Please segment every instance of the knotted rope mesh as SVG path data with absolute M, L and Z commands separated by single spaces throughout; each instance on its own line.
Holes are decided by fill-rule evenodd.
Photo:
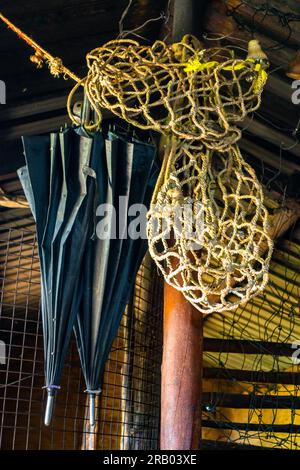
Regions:
M 265 76 L 263 69 L 250 58 L 245 61 L 235 58 L 233 52 L 225 48 L 217 48 L 197 50 L 185 42 L 168 46 L 161 41 L 156 41 L 151 47 L 141 46 L 135 41 L 125 40 L 115 40 L 90 52 L 87 56 L 89 71 L 85 81 L 85 87 L 88 97 L 94 108 L 100 112 L 101 107 L 107 109 L 135 126 L 144 129 L 151 129 L 161 132 L 171 132 L 181 138 L 202 140 L 209 148 L 223 149 L 240 138 L 242 132 L 236 127 L 236 123 L 243 120 L 246 114 L 259 108 L 262 85 Z
M 190 37 L 184 37 L 182 42 L 170 46 L 159 40 L 151 46 L 142 46 L 132 40 L 113 40 L 87 54 L 88 74 L 83 81 L 87 98 L 100 117 L 102 107 L 139 128 L 155 130 L 169 135 L 170 151 L 166 156 L 149 212 L 148 235 L 150 253 L 167 281 L 184 295 L 201 312 L 206 313 L 233 309 L 263 289 L 267 281 L 269 264 L 272 251 L 272 241 L 268 235 L 267 212 L 263 204 L 263 192 L 254 172 L 243 159 L 236 144 L 242 133 L 236 125 L 260 106 L 262 89 L 267 77 L 266 58 L 257 41 L 251 41 L 247 60 L 236 59 L 234 52 L 226 48 L 203 49 L 196 47 Z
M 148 229 L 149 251 L 167 282 L 182 292 L 185 297 L 199 310 L 204 313 L 233 309 L 243 302 L 247 301 L 264 288 L 268 279 L 268 269 L 272 251 L 272 241 L 268 234 L 268 215 L 263 203 L 262 189 L 253 170 L 243 159 L 237 146 L 233 145 L 224 152 L 210 150 L 197 141 L 173 141 L 163 175 L 160 188 L 154 195 L 149 213 Z

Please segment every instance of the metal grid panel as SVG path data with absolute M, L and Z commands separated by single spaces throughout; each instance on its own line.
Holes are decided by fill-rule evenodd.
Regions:
M 298 347 L 300 338 L 300 227 L 298 223 L 291 231 L 277 241 L 271 262 L 269 282 L 264 292 L 236 310 L 223 315 L 213 314 L 204 320 L 204 338 L 217 340 L 218 348 L 205 350 L 204 355 L 204 395 L 202 433 L 204 440 L 208 440 L 211 449 L 214 441 L 216 448 L 220 442 L 231 446 L 254 446 L 258 448 L 279 448 L 293 450 L 300 450 L 300 368 Z
M 82 449 L 86 448 L 105 449 L 154 449 L 158 447 L 159 433 L 160 373 L 162 341 L 161 314 L 161 288 L 150 260 L 146 257 L 137 277 L 135 289 L 130 303 L 125 312 L 105 370 L 102 393 L 98 403 L 98 425 L 90 432 L 87 418 L 87 406 L 84 381 L 81 372 L 75 341 L 71 345 L 64 369 L 59 393 L 56 402 L 53 423 L 48 429 L 42 424 L 45 405 L 43 363 L 43 345 L 39 304 L 40 297 L 39 266 L 36 238 L 33 232 L 16 229 L 0 230 L 0 340 L 6 344 L 6 364 L 0 364 L 0 449 Z

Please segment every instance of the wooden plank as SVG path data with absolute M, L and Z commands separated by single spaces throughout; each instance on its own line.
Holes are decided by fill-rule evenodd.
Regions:
M 300 385 L 300 373 L 286 372 L 268 372 L 262 371 L 240 370 L 235 369 L 215 368 L 203 368 L 203 377 L 209 379 L 222 379 L 234 381 L 240 381 L 260 383 L 288 384 Z
M 228 340 L 212 338 L 204 338 L 203 347 L 204 351 L 211 352 L 224 352 L 228 353 L 251 354 L 268 354 L 273 355 L 290 357 L 294 351 L 292 344 L 288 343 L 279 343 L 260 341 L 232 340 Z
M 247 409 L 300 409 L 300 397 L 296 397 L 292 395 L 281 396 L 273 395 L 255 395 L 251 394 L 247 395 L 224 393 L 212 392 L 210 393 L 202 393 L 203 405 L 203 411 L 210 411 L 220 407 L 238 409 L 242 408 Z
M 203 439 L 202 442 L 202 450 L 223 450 L 221 449 L 228 450 L 272 450 L 265 447 L 252 445 L 240 444 L 228 441 L 215 441 L 207 439 Z
M 277 424 L 279 425 L 274 424 L 256 423 L 245 423 L 227 422 L 208 420 L 203 420 L 203 427 L 217 429 L 224 429 L 222 430 L 228 429 L 248 431 L 267 432 L 271 432 L 275 434 L 279 433 L 298 434 L 300 433 L 300 425 L 286 424 Z

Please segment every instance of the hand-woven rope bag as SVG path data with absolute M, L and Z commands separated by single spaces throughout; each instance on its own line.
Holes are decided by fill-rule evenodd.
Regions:
M 268 215 L 263 203 L 262 189 L 253 170 L 243 159 L 236 144 L 224 152 L 212 151 L 196 141 L 173 141 L 158 189 L 154 194 L 148 217 L 148 236 L 150 253 L 168 283 L 177 289 L 199 310 L 204 313 L 219 312 L 233 309 L 261 291 L 266 285 L 273 244 L 268 234 Z
M 105 108 L 138 128 L 155 130 L 168 135 L 171 147 L 169 154 L 165 157 L 161 174 L 156 186 L 150 210 L 147 230 L 150 253 L 167 282 L 183 293 L 187 300 L 203 313 L 230 310 L 247 301 L 265 287 L 268 279 L 268 272 L 273 243 L 268 234 L 268 215 L 263 203 L 263 193 L 254 171 L 243 159 L 236 144 L 241 135 L 237 124 L 259 107 L 263 88 L 267 78 L 267 58 L 256 40 L 250 42 L 247 60 L 237 59 L 233 51 L 226 48 L 201 49 L 185 36 L 181 42 L 170 46 L 158 40 L 151 46 L 142 46 L 132 40 L 114 40 L 92 51 L 87 55 L 88 75 L 83 81 L 86 95 L 94 109 L 101 117 L 101 109 Z
M 161 41 L 157 41 L 151 46 L 142 46 L 131 40 L 114 40 L 90 52 L 87 56 L 89 71 L 85 81 L 85 87 L 87 95 L 94 108 L 100 113 L 101 108 L 107 109 L 128 122 L 142 129 L 152 129 L 163 133 L 171 131 L 180 138 L 202 140 L 208 147 L 220 149 L 225 148 L 239 139 L 242 134 L 235 124 L 244 119 L 247 114 L 257 109 L 260 104 L 261 93 L 266 76 L 264 68 L 250 57 L 245 60 L 236 59 L 233 52 L 225 48 L 218 48 L 197 50 L 184 41 L 170 46 Z

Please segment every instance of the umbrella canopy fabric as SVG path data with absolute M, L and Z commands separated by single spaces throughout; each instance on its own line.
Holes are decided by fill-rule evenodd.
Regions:
M 45 371 L 45 388 L 49 391 L 44 424 L 50 423 L 55 392 L 59 385 L 63 366 L 74 324 L 82 367 L 88 390 L 93 394 L 98 390 L 105 361 L 107 357 L 139 265 L 146 248 L 145 239 L 113 239 L 114 219 L 108 216 L 108 236 L 103 240 L 97 238 L 96 209 L 99 204 L 111 204 L 118 208 L 118 196 L 122 195 L 123 207 L 121 211 L 117 210 L 119 218 L 127 222 L 127 209 L 134 203 L 149 203 L 156 175 L 155 158 L 155 147 L 111 134 L 105 139 L 100 131 L 89 136 L 81 127 L 43 136 L 27 137 L 23 139 L 26 166 L 20 169 L 18 173 L 36 222 L 37 235 L 41 270 L 41 303 L 44 343 Z
M 90 426 L 94 425 L 94 411 L 95 395 L 100 393 L 101 382 L 105 363 L 118 329 L 122 315 L 131 293 L 138 268 L 147 249 L 145 226 L 145 208 L 149 207 L 151 197 L 158 174 L 158 167 L 155 161 L 156 151 L 155 146 L 123 138 L 119 135 L 110 133 L 105 143 L 106 167 L 99 180 L 98 208 L 107 209 L 98 211 L 98 215 L 102 217 L 97 226 L 97 237 L 88 241 L 84 258 L 81 286 L 83 290 L 82 300 L 75 326 L 75 332 L 84 375 L 88 392 L 90 396 Z

